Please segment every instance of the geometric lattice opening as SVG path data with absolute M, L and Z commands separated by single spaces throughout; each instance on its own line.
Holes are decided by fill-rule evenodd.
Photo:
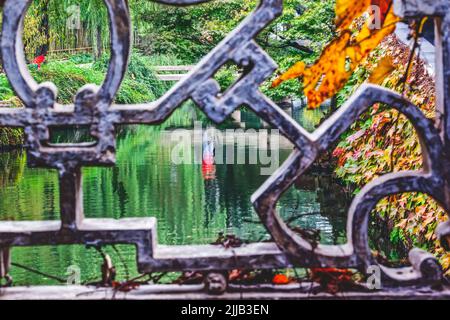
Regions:
M 62 144 L 78 144 L 95 143 L 96 139 L 91 136 L 90 131 L 90 126 L 74 126 L 70 127 L 64 126 L 53 126 L 49 127 L 50 137 L 50 143 L 55 145 Z

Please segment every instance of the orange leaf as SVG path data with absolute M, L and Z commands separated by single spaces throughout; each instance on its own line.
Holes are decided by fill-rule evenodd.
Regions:
M 346 69 L 346 51 L 345 49 L 349 44 L 351 36 L 350 32 L 343 32 L 340 37 L 332 41 L 325 49 L 316 64 L 312 66 L 304 72 L 304 83 L 305 85 L 304 92 L 308 99 L 308 107 L 313 108 L 318 106 L 327 99 L 332 97 L 345 83 L 351 74 Z
M 346 29 L 351 25 L 354 20 L 360 16 L 367 10 L 371 3 L 371 0 L 356 0 L 358 1 L 350 0 L 336 0 L 335 13 L 336 11 L 336 25 L 338 30 L 342 30 Z
M 393 14 L 393 9 L 391 9 L 388 14 L 381 29 L 372 29 L 369 23 L 365 24 L 362 30 L 357 35 L 355 40 L 356 44 L 359 48 L 360 54 L 364 57 L 372 50 L 388 35 L 395 31 L 396 23 L 401 20 Z
M 377 6 L 380 8 L 380 12 L 381 18 L 380 16 L 381 24 L 382 25 L 383 25 L 389 11 L 391 7 L 392 3 L 392 1 L 390 0 L 371 0 L 371 5 L 373 6 Z
M 287 284 L 289 283 L 289 279 L 286 275 L 282 274 L 276 274 L 272 280 L 272 283 L 275 284 Z
M 319 106 L 326 100 L 332 97 L 342 89 L 354 71 L 373 49 L 377 47 L 385 37 L 393 32 L 396 24 L 400 19 L 395 16 L 391 4 L 393 0 L 385 0 L 389 5 L 390 10 L 381 29 L 373 29 L 369 20 L 355 36 L 351 31 L 347 29 L 342 31 L 339 36 L 326 46 L 317 62 L 313 65 L 308 67 L 302 62 L 297 63 L 272 83 L 273 88 L 286 80 L 297 78 L 303 78 L 304 88 L 304 93 L 308 99 L 308 108 L 314 108 Z M 365 1 L 349 1 L 355 8 L 351 7 L 348 1 L 338 0 L 337 11 L 338 17 L 344 15 L 344 12 L 351 12 L 353 14 L 364 12 L 360 7 L 360 2 L 365 3 Z
M 381 84 L 384 80 L 386 78 L 395 70 L 391 57 L 387 56 L 383 58 L 382 58 L 378 64 L 376 68 L 372 73 L 368 80 L 371 83 L 377 84 Z
M 276 87 L 282 83 L 283 82 L 288 80 L 297 78 L 303 76 L 306 66 L 304 62 L 297 62 L 296 64 L 287 71 L 280 76 L 280 77 L 273 81 L 272 86 L 272 87 Z

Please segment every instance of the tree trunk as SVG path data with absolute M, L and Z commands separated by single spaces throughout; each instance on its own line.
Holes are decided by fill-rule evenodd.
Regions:
M 36 49 L 36 56 L 47 55 L 47 54 L 49 50 L 50 42 L 50 38 L 49 21 L 48 6 L 49 0 L 46 0 L 42 2 L 42 19 L 40 24 L 40 28 L 41 32 L 43 32 L 45 39 L 45 43 Z
M 102 33 L 102 29 L 100 25 L 97 26 L 96 35 L 96 50 L 95 55 L 96 59 L 102 58 L 101 57 L 103 52 Z

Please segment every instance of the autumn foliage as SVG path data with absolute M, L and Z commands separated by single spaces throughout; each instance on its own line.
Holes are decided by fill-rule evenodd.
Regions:
M 358 1 L 336 0 L 336 28 L 339 35 L 326 46 L 318 60 L 312 66 L 299 61 L 273 82 L 274 87 L 287 80 L 298 78 L 302 80 L 304 92 L 307 97 L 310 108 L 317 107 L 326 100 L 337 94 L 340 100 L 348 98 L 360 84 L 366 81 L 387 87 L 400 93 L 422 110 L 429 119 L 435 118 L 435 92 L 434 83 L 423 62 L 414 57 L 415 46 L 411 50 L 392 35 L 399 18 L 393 14 L 392 0 L 364 0 Z M 410 170 L 419 170 L 422 166 L 422 150 L 413 126 L 406 118 L 388 106 L 376 104 L 345 134 L 343 139 L 332 153 L 337 162 L 336 175 L 355 187 L 355 194 L 371 181 L 387 173 Z M 403 193 L 381 199 L 372 213 L 371 226 L 369 230 L 374 241 L 372 248 L 391 260 L 406 261 L 409 250 L 416 245 L 436 254 L 446 272 L 450 275 L 450 254 L 443 249 L 437 240 L 435 231 L 438 224 L 448 219 L 445 211 L 429 196 L 419 193 Z M 368 14 L 371 6 L 378 6 L 381 28 L 372 28 L 374 16 Z M 411 25 L 415 32 L 411 36 L 417 41 L 423 27 L 425 20 L 417 21 Z M 378 244 L 375 239 L 388 237 L 389 241 Z M 317 281 L 324 278 L 322 273 L 316 271 Z M 336 286 L 331 282 L 331 290 Z M 327 288 L 329 283 L 322 283 Z M 351 76 L 351 84 L 347 84 Z
M 275 87 L 287 80 L 298 78 L 302 79 L 305 94 L 308 99 L 308 107 L 314 108 L 333 96 L 342 89 L 354 71 L 374 48 L 378 46 L 384 38 L 395 30 L 395 25 L 400 19 L 394 15 L 392 7 L 392 0 L 363 0 L 359 1 L 345 0 L 336 0 L 336 24 L 339 36 L 328 44 L 315 64 L 308 66 L 303 62 L 298 62 L 274 81 L 271 86 Z M 363 27 L 357 28 L 358 20 L 366 18 Z M 372 5 L 376 5 L 379 10 L 375 10 L 376 14 L 365 14 L 372 10 Z
M 381 104 L 375 104 L 345 135 L 333 152 L 337 162 L 336 175 L 357 188 L 356 192 L 365 185 L 386 173 L 411 170 L 418 170 L 422 168 L 422 152 L 420 144 L 411 122 L 394 110 Z M 450 254 L 441 247 L 435 233 L 437 225 L 448 219 L 445 211 L 429 196 L 419 193 L 403 193 L 384 198 L 378 204 L 372 215 L 370 228 L 371 239 L 388 238 L 389 240 L 383 244 L 372 243 L 372 248 L 384 253 L 390 260 L 406 260 L 410 249 L 416 246 L 423 248 L 435 254 L 439 259 L 445 271 L 450 275 Z M 409 48 L 397 40 L 392 34 L 384 40 L 376 51 L 372 52 L 365 61 L 355 72 L 352 83 L 354 90 L 363 82 L 371 79 L 376 71 L 383 69 L 380 65 L 390 65 L 392 69 L 386 77 L 378 76 L 377 83 L 388 88 L 402 93 L 424 113 L 426 117 L 431 119 L 435 117 L 436 92 L 433 79 L 428 73 L 425 63 L 416 58 L 413 62 L 405 86 L 403 82 L 411 52 Z M 344 100 L 355 91 L 346 89 L 340 94 Z

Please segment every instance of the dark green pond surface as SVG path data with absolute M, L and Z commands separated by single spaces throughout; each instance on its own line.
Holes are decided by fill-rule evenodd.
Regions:
M 258 219 L 249 198 L 268 177 L 261 174 L 261 164 L 217 164 L 213 175 L 206 173 L 201 164 L 174 164 L 171 157 L 175 142 L 171 138 L 171 131 L 143 126 L 124 129 L 118 138 L 117 165 L 112 168 L 88 168 L 83 170 L 85 216 L 92 218 L 156 217 L 158 221 L 158 238 L 160 244 L 204 244 L 213 242 L 220 232 L 236 235 L 247 241 L 262 241 L 270 238 Z M 26 167 L 26 154 L 22 150 L 0 153 L 0 220 L 59 220 L 59 195 L 57 175 L 54 170 L 33 169 Z M 329 176 L 309 175 L 304 177 L 283 196 L 278 205 L 279 213 L 293 225 L 321 230 L 323 243 L 341 243 L 345 241 L 345 213 L 348 202 L 348 193 Z M 31 248 L 13 248 L 12 261 L 63 278 L 67 277 L 69 267 L 75 266 L 81 270 L 81 282 L 99 280 L 101 257 L 97 251 L 80 246 L 35 247 Z M 134 246 L 118 246 L 119 254 L 109 246 L 104 249 L 112 258 L 118 270 L 118 279 L 124 279 L 128 273 L 136 275 Z M 58 284 L 58 282 L 43 276 L 34 274 L 17 267 L 12 267 L 11 272 L 15 285 Z M 279 154 L 280 165 L 292 151 L 292 146 L 282 142 Z M 249 145 L 243 150 L 247 153 L 254 151 Z

